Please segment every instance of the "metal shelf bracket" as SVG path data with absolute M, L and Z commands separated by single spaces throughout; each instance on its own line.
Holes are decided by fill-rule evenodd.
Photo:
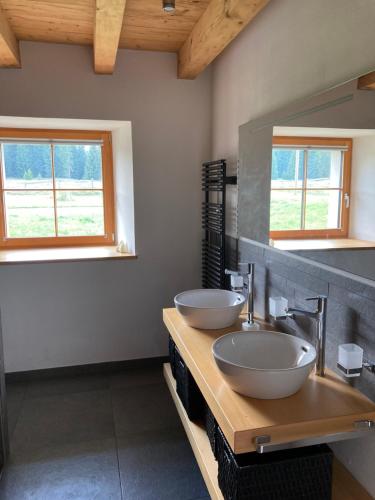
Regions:
M 372 420 L 358 420 L 353 422 L 353 430 L 351 431 L 330 434 L 326 435 L 309 437 L 293 441 L 281 443 L 272 443 L 271 437 L 268 435 L 255 436 L 254 441 L 256 447 L 256 451 L 261 454 L 271 452 L 291 449 L 321 444 L 348 440 L 374 436 L 375 434 L 375 422 Z

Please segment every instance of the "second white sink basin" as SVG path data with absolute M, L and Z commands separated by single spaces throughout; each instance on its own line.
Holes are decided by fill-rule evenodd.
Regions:
M 207 329 L 220 329 L 230 326 L 235 322 L 242 310 L 245 300 L 243 295 L 235 292 L 218 289 L 197 289 L 183 292 L 177 295 L 174 300 L 176 308 L 188 325 L 196 328 Z
M 217 365 L 230 387 L 235 391 L 246 396 L 261 399 L 275 399 L 287 397 L 295 393 L 300 389 L 312 370 L 316 359 L 316 350 L 311 344 L 297 337 L 277 332 L 264 331 L 256 332 L 234 332 L 217 339 L 213 345 L 213 354 Z

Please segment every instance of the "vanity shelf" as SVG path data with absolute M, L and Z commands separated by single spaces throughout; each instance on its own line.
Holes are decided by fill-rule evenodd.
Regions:
M 179 351 L 234 452 L 244 453 L 256 450 L 255 437 L 263 435 L 269 435 L 273 444 L 286 444 L 298 440 L 311 438 L 325 440 L 325 436 L 355 431 L 353 425 L 356 420 L 375 420 L 375 404 L 361 393 L 349 385 L 333 372 L 329 370 L 324 378 L 311 374 L 301 390 L 291 397 L 279 400 L 262 400 L 244 397 L 232 391 L 225 382 L 216 366 L 211 351 L 213 342 L 219 337 L 229 332 L 241 330 L 241 317 L 233 327 L 220 330 L 199 330 L 187 326 L 176 310 L 172 308 L 163 310 L 164 322 Z M 175 391 L 175 383 L 168 365 L 165 365 L 165 374 L 167 382 L 204 477 L 212 498 L 222 498 L 217 482 L 217 468 L 204 428 L 188 419 Z M 335 478 L 340 477 L 340 481 L 334 479 L 335 491 L 341 491 L 333 498 L 362 500 L 371 498 L 341 465 L 335 463 Z M 263 323 L 264 329 L 273 329 L 269 324 Z M 356 490 L 356 496 L 352 496 L 349 491 Z M 342 492 L 344 482 L 346 486 Z
M 189 419 L 176 391 L 176 384 L 169 364 L 164 364 L 164 376 L 180 417 L 203 477 L 212 500 L 224 500 L 217 481 L 218 469 L 218 465 L 214 458 L 209 441 L 203 423 L 193 422 Z M 334 459 L 333 468 L 333 489 L 332 500 L 372 500 L 372 498 L 354 478 L 340 462 Z
M 284 399 L 270 400 L 262 400 L 245 397 L 234 392 L 225 382 L 216 365 L 211 352 L 213 341 L 228 332 L 241 330 L 241 318 L 233 326 L 220 330 L 200 330 L 187 326 L 174 308 L 164 310 L 164 321 L 178 349 L 235 454 L 256 451 L 255 437 L 269 435 L 273 445 L 286 445 L 294 441 L 320 438 L 324 443 L 324 437 L 335 434 L 355 432 L 354 423 L 360 420 L 375 420 L 375 404 L 360 392 L 349 385 L 331 370 L 326 370 L 326 377 L 319 377 L 312 373 L 300 391 L 294 395 Z M 264 329 L 271 329 L 270 325 L 263 323 Z

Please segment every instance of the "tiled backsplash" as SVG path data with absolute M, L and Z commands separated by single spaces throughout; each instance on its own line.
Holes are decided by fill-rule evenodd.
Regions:
M 374 264 L 375 260 L 375 248 L 358 248 L 356 249 L 339 249 L 335 250 L 331 249 L 327 250 L 302 250 L 294 251 L 293 253 L 302 257 L 326 264 L 372 280 L 375 280 L 375 268 Z

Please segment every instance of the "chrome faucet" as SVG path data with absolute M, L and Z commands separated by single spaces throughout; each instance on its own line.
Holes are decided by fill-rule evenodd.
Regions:
M 234 271 L 225 270 L 225 274 L 227 274 L 238 277 L 242 277 L 241 284 L 236 283 L 235 285 L 231 285 L 232 291 L 239 292 L 245 296 L 247 304 L 247 310 L 246 312 L 247 320 L 242 323 L 242 327 L 246 330 L 259 329 L 260 327 L 258 323 L 254 321 L 254 289 L 255 267 L 255 263 L 240 263 L 239 266 L 247 266 L 247 269 L 245 273 Z M 247 283 L 242 279 L 247 276 L 248 281 Z
M 316 332 L 317 336 L 316 343 L 317 358 L 316 363 L 316 375 L 324 377 L 325 373 L 325 358 L 326 336 L 327 303 L 327 297 L 323 295 L 319 295 L 316 297 L 306 298 L 307 301 L 317 300 L 317 309 L 313 312 L 306 310 L 295 308 L 288 308 L 286 311 L 286 317 L 293 318 L 295 314 L 305 316 L 316 320 Z

